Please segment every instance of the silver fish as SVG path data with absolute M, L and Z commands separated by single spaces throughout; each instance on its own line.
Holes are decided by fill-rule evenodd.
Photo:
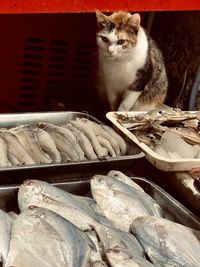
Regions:
M 33 158 L 36 163 L 41 164 L 51 163 L 52 161 L 49 156 L 44 153 L 41 148 L 35 136 L 34 135 L 33 130 L 31 126 L 27 124 L 23 125 L 21 125 L 14 128 L 9 129 L 9 133 L 10 132 L 15 135 L 26 150 L 29 155 Z
M 109 141 L 113 148 L 115 152 L 115 154 L 119 156 L 120 154 L 120 149 L 119 145 L 117 141 L 114 137 L 114 135 L 107 131 L 105 127 L 104 129 L 104 125 L 97 123 L 93 121 L 89 120 L 85 118 L 77 118 L 77 121 L 81 121 L 83 123 L 88 127 L 92 128 L 95 134 L 103 137 L 107 140 Z
M 109 141 L 103 137 L 99 135 L 97 135 L 97 138 L 101 146 L 106 148 L 108 151 L 109 156 L 114 157 L 116 157 L 117 156 Z
M 93 230 L 89 231 L 87 231 L 85 232 L 93 242 L 95 244 L 96 248 L 96 250 L 94 250 L 91 254 L 91 262 L 93 267 L 106 267 L 108 266 L 104 260 L 102 258 L 103 252 L 103 248 L 101 242 L 98 241 L 99 237 L 98 237 L 96 232 Z
M 6 143 L 4 140 L 5 139 L 0 138 L 0 166 L 9 166 L 9 162 L 7 154 L 8 151 Z
M 54 141 L 55 141 L 55 136 L 59 136 L 58 135 L 64 139 L 69 148 L 67 149 L 72 149 L 75 153 L 76 151 L 77 160 L 83 160 L 84 158 L 84 152 L 76 141 L 76 139 L 72 132 L 68 129 L 64 127 L 59 126 L 48 123 L 47 123 L 42 122 L 37 124 L 39 128 L 41 128 L 48 132 L 50 134 Z M 58 149 L 59 151 L 59 147 L 57 147 Z M 57 143 L 56 144 L 57 146 Z
M 92 206 L 95 202 L 89 198 L 78 196 L 73 195 L 46 182 L 37 180 L 26 180 L 20 187 L 18 193 L 18 204 L 21 211 L 32 205 L 49 209 L 57 213 L 70 221 L 74 224 L 79 228 L 83 230 L 91 229 L 91 225 L 92 226 L 97 223 L 99 219 L 96 213 L 93 209 Z
M 138 241 L 132 234 L 121 231 L 112 227 L 108 227 L 104 225 L 97 225 L 99 226 L 95 226 L 95 230 L 97 233 L 103 247 L 102 250 L 105 255 L 105 257 L 109 263 L 111 267 L 120 266 L 134 266 L 148 267 L 152 266 L 150 262 L 145 259 L 144 255 L 144 251 L 142 247 Z
M 59 152 L 56 147 L 56 145 L 54 141 L 49 134 L 49 133 L 44 130 L 40 128 L 36 128 L 35 130 L 34 128 L 34 133 L 36 136 L 39 143 L 41 147 L 45 152 L 47 154 L 48 154 L 55 164 L 56 163 L 60 163 L 61 161 L 61 156 Z
M 2 210 L 0 208 L 0 263 L 6 264 L 5 263 L 7 256 L 9 248 L 11 234 L 11 230 L 13 222 L 13 219 L 6 213 Z
M 141 188 L 143 187 L 141 187 L 130 178 L 126 175 L 120 171 L 112 170 L 108 172 L 107 175 L 107 176 L 112 177 L 130 186 L 131 187 L 132 187 L 142 192 L 143 192 L 145 191 Z
M 128 145 L 126 141 L 112 128 L 106 125 L 103 125 L 103 128 L 110 133 L 117 142 L 120 148 L 120 153 L 122 156 L 127 154 Z
M 91 143 L 93 147 L 94 151 L 97 155 L 99 157 L 103 157 L 105 156 L 105 152 L 102 148 L 98 141 L 96 136 L 92 128 L 80 120 L 71 120 L 70 123 L 75 127 L 82 131 L 87 137 Z
M 87 159 L 96 159 L 97 157 L 97 155 L 95 153 L 91 143 L 85 134 L 77 128 L 71 124 L 69 123 L 68 123 L 64 126 L 67 128 L 76 136 L 77 141 L 81 147 L 84 152 Z
M 14 155 L 10 153 L 9 155 L 8 153 L 8 157 L 11 164 L 11 166 L 19 166 L 23 164 L 21 163 L 20 162 Z
M 137 238 L 145 250 L 148 256 L 155 266 L 163 267 L 167 267 L 171 266 L 176 267 L 196 267 L 200 266 L 200 231 L 195 230 L 177 223 L 162 218 L 158 218 L 151 216 L 144 216 L 146 217 L 141 217 L 134 220 L 131 226 L 131 229 L 133 233 Z
M 51 267 L 53 266 L 58 267 L 62 266 L 77 267 L 88 267 L 89 265 L 91 251 L 96 249 L 92 241 L 87 237 L 85 233 L 81 231 L 71 223 L 58 215 L 48 210 L 35 207 L 30 207 L 30 208 L 22 212 L 14 222 L 13 226 L 9 252 L 6 262 L 5 267 L 15 266 L 18 267 L 31 267 L 45 266 Z
M 77 152 L 74 148 L 75 148 L 72 142 L 63 135 L 50 128 L 46 128 L 45 126 L 45 131 L 47 131 L 50 135 L 51 137 L 54 141 L 56 145 L 56 147 L 60 154 L 62 159 L 62 162 L 66 162 L 70 160 L 71 161 L 78 161 L 80 160 L 79 156 Z
M 131 187 L 124 183 L 111 177 L 100 175 L 95 175 L 91 180 L 91 187 L 92 195 L 95 200 L 105 216 L 114 223 L 115 227 L 116 227 L 124 231 L 130 231 L 130 226 L 133 220 L 134 219 L 140 216 L 150 215 L 159 216 L 157 217 L 163 216 L 160 206 L 147 194 Z
M 10 155 L 14 157 L 12 158 L 16 158 L 16 161 L 21 165 L 34 165 L 36 162 L 34 160 L 28 153 L 23 146 L 19 141 L 15 135 L 10 132 L 3 130 L 1 130 L 0 133 L 0 137 L 2 137 L 5 141 L 7 145 L 8 151 L 8 158 L 12 163 L 12 161 L 9 157 Z

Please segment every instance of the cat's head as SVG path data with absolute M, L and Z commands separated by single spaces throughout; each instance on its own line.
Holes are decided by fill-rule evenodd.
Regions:
M 97 23 L 98 30 L 97 33 L 97 43 L 99 47 L 99 52 L 111 59 L 118 59 L 122 58 L 129 53 L 129 51 L 135 47 L 137 43 L 137 38 L 138 32 L 140 28 L 140 16 L 138 13 L 132 14 L 123 11 L 115 12 L 108 16 L 104 14 L 99 11 L 96 11 Z

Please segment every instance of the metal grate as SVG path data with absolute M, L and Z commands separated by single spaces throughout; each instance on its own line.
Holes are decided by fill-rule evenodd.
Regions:
M 39 96 L 40 88 L 40 77 L 41 79 L 43 61 L 44 53 L 45 49 L 46 41 L 45 39 L 39 38 L 27 37 L 25 41 L 24 54 L 24 56 L 22 68 L 22 75 L 20 92 L 18 105 L 21 106 L 28 107 L 37 105 Z
M 66 80 L 66 73 L 68 57 L 69 45 L 67 42 L 59 40 L 53 40 L 50 45 L 50 47 L 48 55 L 48 61 L 47 78 L 45 82 L 45 90 L 44 101 L 44 105 L 48 107 L 48 106 L 53 105 L 53 101 L 58 102 L 62 100 L 65 94 Z
M 50 110 L 55 108 L 56 103 L 62 102 L 66 109 L 77 109 L 81 110 L 85 108 L 85 105 L 88 101 L 89 90 L 88 92 L 90 76 L 91 60 L 91 56 L 94 50 L 94 46 L 83 42 L 69 42 L 61 40 L 50 40 L 42 38 L 27 37 L 25 41 L 23 64 L 22 65 L 22 77 L 18 105 L 24 109 Z

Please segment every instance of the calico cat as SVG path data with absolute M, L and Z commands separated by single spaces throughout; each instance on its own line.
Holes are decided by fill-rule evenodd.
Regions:
M 131 14 L 123 11 L 115 12 L 109 16 L 104 14 L 99 11 L 96 11 L 97 23 L 98 29 L 97 34 L 98 56 L 98 74 L 97 89 L 102 102 L 106 101 L 109 105 L 110 110 L 126 111 L 133 110 L 149 110 L 160 106 L 165 100 L 167 93 L 168 82 L 165 68 L 161 52 L 151 37 L 147 35 L 143 27 L 140 25 L 141 19 L 139 13 Z

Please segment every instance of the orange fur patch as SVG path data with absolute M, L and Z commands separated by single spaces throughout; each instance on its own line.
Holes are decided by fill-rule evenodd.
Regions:
M 131 14 L 123 11 L 119 11 L 114 13 L 108 17 L 109 21 L 110 21 L 114 24 L 116 28 L 116 32 L 119 39 L 123 39 L 126 40 L 126 41 L 123 46 L 124 50 L 126 48 L 135 46 L 137 39 L 137 35 L 135 34 L 130 34 L 131 27 L 133 27 L 133 22 L 127 23 L 134 17 Z

